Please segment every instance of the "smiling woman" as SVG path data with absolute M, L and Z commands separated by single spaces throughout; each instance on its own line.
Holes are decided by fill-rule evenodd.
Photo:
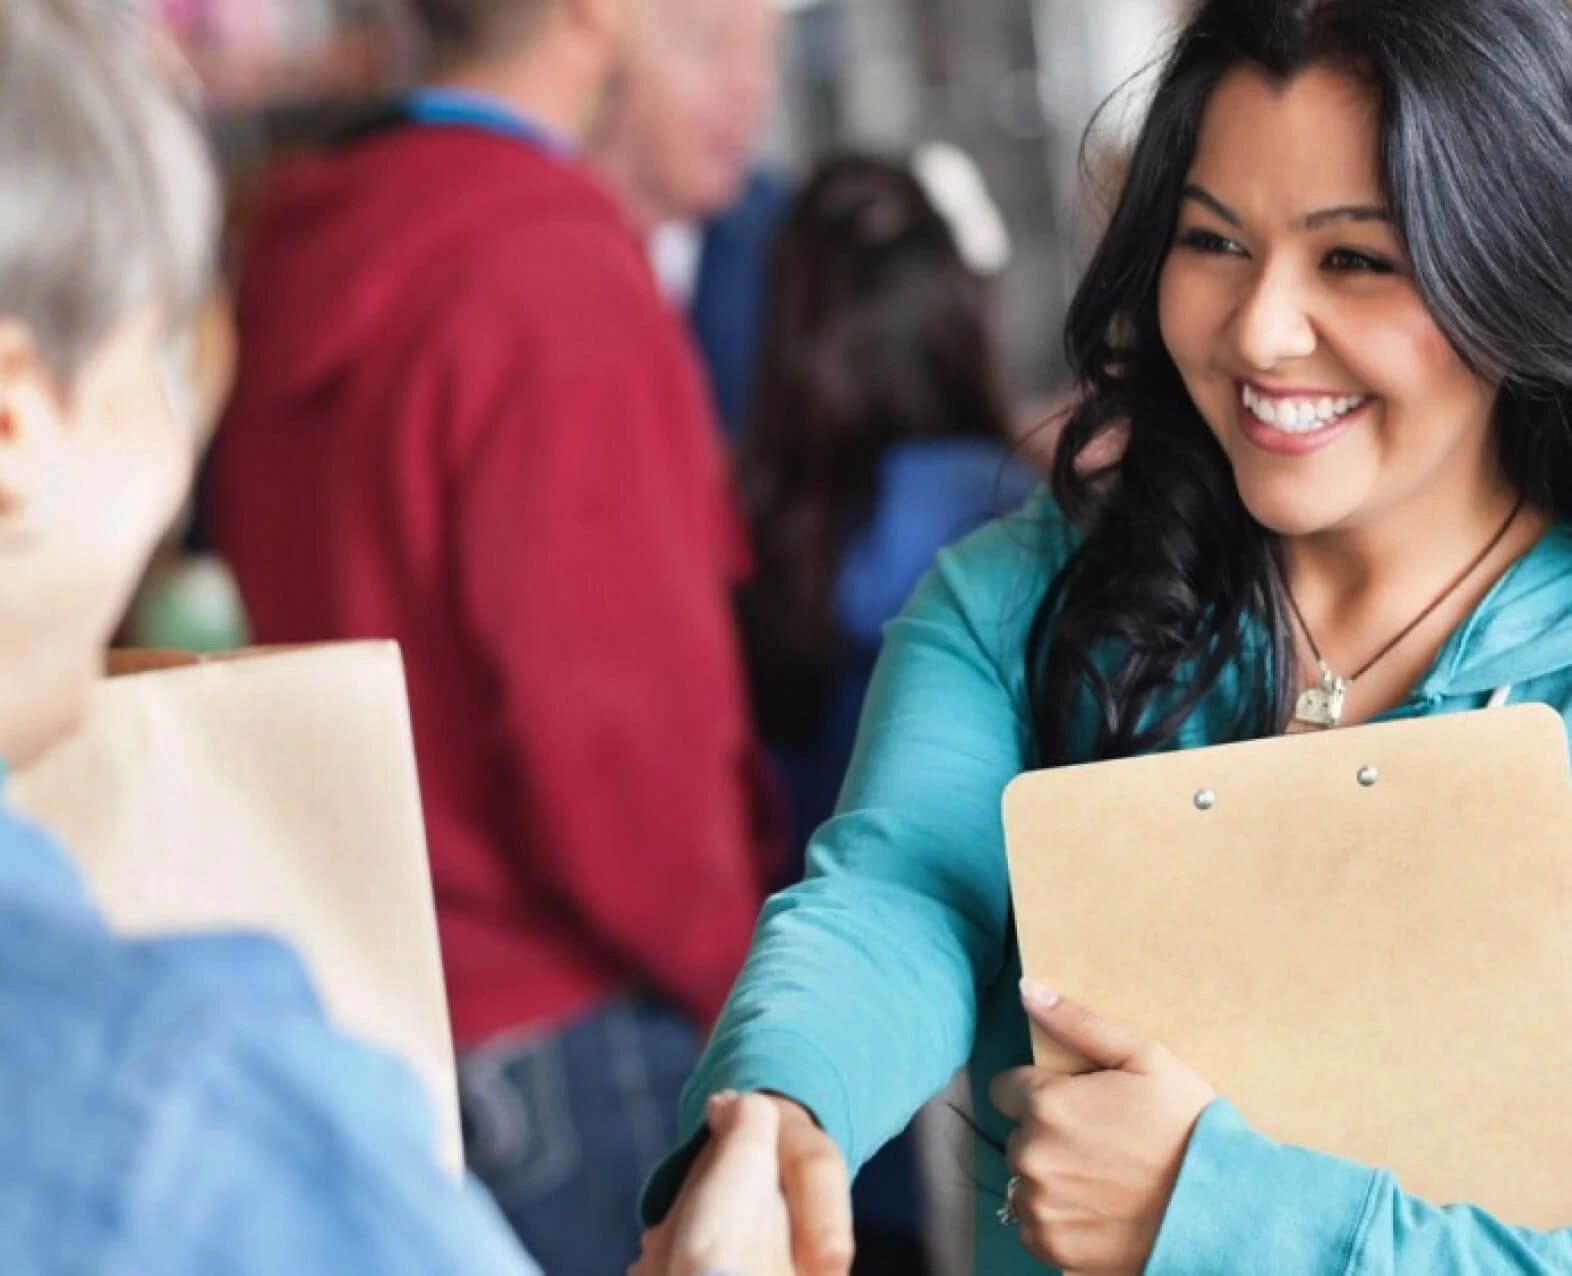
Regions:
M 1321 676 L 1316 698 L 1302 701 L 1295 721 L 1316 727 L 1342 723 L 1349 700 L 1368 717 L 1402 692 L 1433 653 L 1415 644 L 1407 668 L 1382 627 L 1406 640 L 1455 594 L 1466 609 L 1468 582 L 1489 586 L 1474 546 L 1494 552 L 1518 520 L 1522 498 L 1499 462 L 1493 419 L 1498 380 L 1471 368 L 1443 335 L 1417 286 L 1387 205 L 1379 169 L 1378 99 L 1369 84 L 1332 66 L 1315 66 L 1287 83 L 1255 68 L 1236 70 L 1221 82 L 1207 108 L 1158 292 L 1160 334 L 1193 403 L 1224 453 L 1245 511 L 1265 530 L 1303 541 L 1288 548 L 1300 591 L 1335 595 L 1335 573 L 1322 552 L 1417 526 L 1448 529 L 1431 561 L 1404 555 L 1416 587 L 1415 623 L 1354 621 L 1346 638 L 1325 605 L 1314 625 L 1298 610 L 1292 581 L 1282 595 Z M 1322 656 L 1315 635 L 1361 662 L 1352 678 L 1342 678 Z M 1544 526 L 1532 516 L 1524 519 L 1518 550 Z M 1394 678 L 1376 667 L 1395 653 Z
M 813 840 L 809 879 L 768 906 L 750 958 L 686 1098 L 689 1135 L 715 1089 L 779 1095 L 778 1179 L 792 1221 L 800 1271 L 844 1273 L 843 1180 L 969 1057 L 974 1093 L 991 1090 L 997 1110 L 979 1104 L 977 1271 L 1002 1276 L 1057 1267 L 1116 1276 L 1285 1271 L 1316 1276 L 1541 1275 L 1572 1270 L 1572 1232 L 1518 1230 L 1465 1206 L 1445 1211 L 1406 1195 L 1388 1174 L 1264 1139 L 1179 1058 L 1067 997 L 1020 986 L 999 810 L 1001 790 L 1018 772 L 1368 720 L 1478 709 L 1511 698 L 1547 703 L 1572 722 L 1572 69 L 1572 10 L 1552 0 L 1202 0 L 1166 63 L 1119 202 L 1070 312 L 1066 343 L 1083 395 L 1064 433 L 1051 497 L 951 552 L 888 631 L 838 815 Z M 728 1219 L 700 1208 L 715 1158 L 691 1139 L 655 1178 L 646 1206 L 680 1234 L 724 1238 Z M 1038 1027 L 1098 1066 L 1072 1079 L 1031 1070 L 1024 1009 Z M 1413 978 L 1445 1007 L 1447 995 L 1412 952 Z M 1108 462 L 1097 445 L 1128 436 Z
M 1341 723 L 1370 718 L 1402 702 L 1450 634 L 1572 501 L 1572 442 L 1562 416 L 1572 378 L 1572 273 L 1558 247 L 1572 235 L 1567 77 L 1541 60 L 1546 43 L 1566 40 L 1567 10 L 1557 3 L 1465 4 L 1444 15 L 1398 0 L 1367 6 L 1342 3 L 1205 4 L 1176 47 L 1134 157 L 1123 199 L 1071 311 L 1067 343 L 1089 396 L 1068 426 L 1054 490 L 1067 517 L 1087 535 L 1041 606 L 1029 657 L 1040 761 L 1117 757 L 1169 745 L 1225 670 L 1239 678 L 1235 735 L 1271 734 L 1291 721 L 1302 690 L 1342 689 Z M 1102 436 L 1128 425 L 1131 440 L 1116 468 L 1086 476 L 1072 463 Z
M 1237 70 L 1220 85 L 1208 110 L 1159 288 L 1161 334 L 1193 401 L 1229 459 L 1244 507 L 1264 526 L 1288 535 L 1369 522 L 1374 514 L 1422 495 L 1437 512 L 1482 483 L 1499 508 L 1515 499 L 1492 456 L 1491 410 L 1497 386 L 1475 375 L 1443 338 L 1414 281 L 1381 189 L 1374 93 L 1359 81 L 1332 68 L 1317 67 L 1284 85 L 1258 70 Z

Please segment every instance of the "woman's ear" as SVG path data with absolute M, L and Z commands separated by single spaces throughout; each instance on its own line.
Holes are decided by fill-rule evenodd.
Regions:
M 8 536 L 24 528 L 29 513 L 41 498 L 47 470 L 46 455 L 59 437 L 62 409 L 53 374 L 43 360 L 30 329 L 18 320 L 0 317 L 0 534 Z

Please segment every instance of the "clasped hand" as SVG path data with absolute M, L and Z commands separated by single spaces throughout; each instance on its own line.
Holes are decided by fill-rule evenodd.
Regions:
M 1005 1151 L 1014 1177 L 1009 1203 L 1024 1247 L 1042 1263 L 1086 1276 L 1139 1276 L 1151 1257 L 1195 1123 L 1216 1095 L 1204 1080 L 1169 1051 L 1103 1018 L 1085 1007 L 1023 981 L 1022 1003 L 1030 1019 L 1051 1038 L 1088 1061 L 1094 1070 L 1074 1077 L 1030 1066 L 1000 1074 L 989 1091 L 993 1104 L 1017 1125 Z M 840 1152 L 801 1106 L 781 1098 L 724 1094 L 711 1100 L 706 1114 L 711 1134 L 667 1220 L 646 1235 L 643 1255 L 630 1276 L 848 1276 L 853 1253 L 847 1170 Z

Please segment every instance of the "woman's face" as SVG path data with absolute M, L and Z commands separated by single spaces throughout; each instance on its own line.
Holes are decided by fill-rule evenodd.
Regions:
M 1228 455 L 1244 505 L 1261 524 L 1286 536 L 1359 528 L 1416 502 L 1436 509 L 1473 498 L 1496 477 L 1491 421 L 1496 388 L 1471 374 L 1436 325 L 1417 290 L 1387 211 L 1378 168 L 1378 104 L 1360 83 L 1330 68 L 1311 68 L 1282 85 L 1253 68 L 1240 68 L 1223 79 L 1208 106 L 1160 287 L 1160 323 L 1165 343 L 1200 413 Z

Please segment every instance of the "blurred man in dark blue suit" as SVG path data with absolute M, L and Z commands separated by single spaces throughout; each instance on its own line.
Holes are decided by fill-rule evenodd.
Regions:
M 756 169 L 749 177 L 741 200 L 704 225 L 695 287 L 687 311 L 708 372 L 718 411 L 730 441 L 737 442 L 749 403 L 767 293 L 766 281 L 768 261 L 780 221 L 792 193 L 786 180 L 772 173 Z

